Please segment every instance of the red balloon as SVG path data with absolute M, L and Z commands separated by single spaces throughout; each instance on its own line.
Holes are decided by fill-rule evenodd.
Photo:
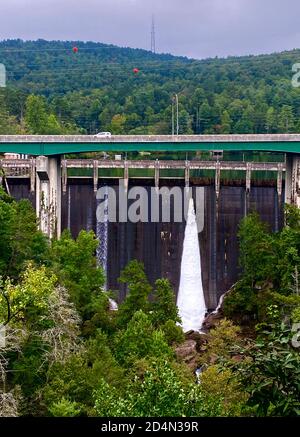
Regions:
M 73 47 L 73 52 L 76 53 L 78 52 L 78 47 Z
M 133 71 L 135 74 L 139 73 L 139 69 L 138 68 L 134 68 Z

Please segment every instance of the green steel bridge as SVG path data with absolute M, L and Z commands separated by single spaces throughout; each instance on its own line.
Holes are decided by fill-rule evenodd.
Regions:
M 174 136 L 168 135 L 146 136 L 122 136 L 100 137 L 89 135 L 59 136 L 47 135 L 0 135 L 0 153 L 14 153 L 38 156 L 41 155 L 47 156 L 60 155 L 75 153 L 105 151 L 122 152 L 147 151 L 151 152 L 214 151 L 255 151 L 300 154 L 300 134 L 275 134 L 265 135 L 261 135 L 184 135 Z
M 214 152 L 265 152 L 285 154 L 285 163 L 278 163 L 277 190 L 280 197 L 282 192 L 282 174 L 285 169 L 284 193 L 286 203 L 296 204 L 300 208 L 300 134 L 271 134 L 269 135 L 188 135 L 170 136 L 166 135 L 148 136 L 112 136 L 108 137 L 81 135 L 72 136 L 34 135 L 0 135 L 0 153 L 6 153 L 5 159 L 0 161 L 0 170 L 4 168 L 10 158 L 14 161 L 12 167 L 21 168 L 26 164 L 26 159 L 14 159 L 10 154 L 30 155 L 31 190 L 36 192 L 36 211 L 41 223 L 41 230 L 51 237 L 55 235 L 59 238 L 61 230 L 61 211 L 62 193 L 65 189 L 67 181 L 67 172 L 66 159 L 62 155 L 90 152 L 157 152 L 170 152 L 170 155 L 179 152 L 207 151 Z M 182 163 L 175 159 L 174 164 L 184 169 L 187 187 L 190 179 L 190 169 L 212 165 L 201 161 L 190 161 L 186 158 Z M 98 185 L 99 169 L 105 168 L 107 162 L 94 160 L 88 165 L 93 168 L 94 190 Z M 162 162 L 154 160 L 155 186 L 159 185 L 159 170 L 171 166 L 170 162 Z M 220 190 L 220 174 L 222 167 L 219 159 L 214 167 L 215 175 L 216 199 Z M 128 186 L 130 162 L 127 158 L 120 163 L 113 166 L 121 166 L 124 171 L 124 181 Z M 246 174 L 246 190 L 250 191 L 251 181 L 252 163 L 243 163 Z M 143 169 L 152 165 L 150 161 L 138 163 Z M 228 167 L 236 168 L 237 162 L 228 162 Z M 89 163 L 85 160 L 79 166 L 84 167 Z M 131 165 L 137 166 L 136 162 Z M 49 210 L 51 214 L 49 219 Z

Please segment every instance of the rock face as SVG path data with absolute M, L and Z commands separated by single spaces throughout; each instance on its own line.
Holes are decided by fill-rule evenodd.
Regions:
M 190 368 L 195 369 L 197 366 L 198 357 L 197 346 L 197 342 L 194 340 L 186 340 L 185 342 L 178 346 L 175 350 L 176 355 L 179 360 L 182 361 L 187 364 Z
M 203 322 L 202 329 L 204 332 L 208 332 L 211 329 L 216 327 L 216 326 L 220 321 L 220 320 L 224 318 L 224 314 L 223 310 L 224 306 L 224 302 L 227 295 L 232 292 L 236 284 L 234 284 L 227 292 L 223 294 L 221 298 L 218 306 L 216 310 L 207 315 Z
M 202 327 L 203 331 L 206 332 L 213 328 L 217 327 L 216 326 L 219 322 L 224 316 L 222 310 L 220 310 L 216 313 L 210 313 L 204 320 Z

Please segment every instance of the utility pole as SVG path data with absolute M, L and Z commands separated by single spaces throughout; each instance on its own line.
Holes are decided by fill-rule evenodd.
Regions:
M 175 97 L 173 95 L 172 100 L 172 106 L 171 104 L 172 108 L 172 136 L 174 136 L 175 132 L 175 112 L 174 114 L 175 110 L 174 112 Z
M 152 53 L 156 53 L 156 45 L 155 28 L 155 22 L 154 15 L 152 15 L 152 19 L 151 34 L 151 51 Z
M 176 104 L 176 112 L 177 118 L 176 129 L 176 133 L 178 137 L 179 134 L 179 103 L 178 94 L 175 94 Z
M 174 107 L 176 103 L 176 133 L 177 137 L 179 134 L 179 103 L 178 94 L 174 94 L 172 98 L 172 134 L 174 137 L 175 131 L 175 109 Z

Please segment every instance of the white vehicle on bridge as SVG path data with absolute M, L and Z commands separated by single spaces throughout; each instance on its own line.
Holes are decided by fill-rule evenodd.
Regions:
M 95 137 L 99 137 L 110 138 L 112 136 L 111 132 L 100 132 L 96 134 Z

